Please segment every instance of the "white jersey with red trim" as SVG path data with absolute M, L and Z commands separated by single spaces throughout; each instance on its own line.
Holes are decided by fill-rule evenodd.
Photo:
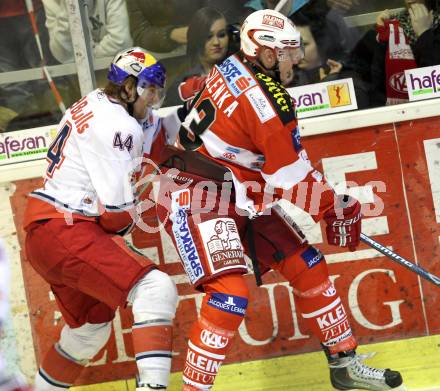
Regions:
M 251 212 L 260 211 L 268 204 L 263 200 L 265 191 L 270 187 L 279 195 L 284 191 L 291 190 L 298 191 L 299 183 L 304 183 L 305 193 L 312 192 L 313 184 L 318 183 L 323 185 L 325 194 L 315 214 L 316 219 L 320 219 L 323 213 L 333 202 L 330 198 L 331 189 L 326 185 L 322 175 L 313 168 L 301 144 L 295 111 L 292 99 L 282 85 L 250 64 L 245 62 L 237 55 L 232 55 L 209 73 L 204 90 L 196 97 L 192 108 L 182 125 L 179 135 L 180 144 L 187 149 L 196 150 L 228 167 L 232 171 L 236 194 L 236 202 L 238 206 Z M 303 208 L 310 213 L 311 204 L 310 197 L 306 196 Z M 253 190 L 248 189 L 251 181 Z
M 150 111 L 146 119 L 140 123 L 121 105 L 107 96 L 102 90 L 97 89 L 81 99 L 68 109 L 58 127 L 58 133 L 47 154 L 48 166 L 46 173 L 44 187 L 33 191 L 29 196 L 41 202 L 29 202 L 24 225 L 36 220 L 56 217 L 56 213 L 71 213 L 78 217 L 93 218 L 102 214 L 103 210 L 108 212 L 128 210 L 136 203 L 134 188 L 133 177 L 140 168 L 143 154 L 149 154 L 155 141 L 160 139 L 160 143 L 173 142 L 177 131 L 167 134 L 162 126 L 162 120 L 155 111 Z

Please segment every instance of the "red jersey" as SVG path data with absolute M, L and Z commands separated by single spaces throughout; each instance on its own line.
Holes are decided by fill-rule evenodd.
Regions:
M 182 125 L 179 135 L 180 144 L 185 148 L 195 150 L 229 168 L 232 173 L 236 194 L 236 203 L 238 207 L 248 210 L 251 214 L 262 211 L 275 200 L 286 198 L 306 211 L 317 221 L 321 219 L 325 211 L 334 205 L 333 191 L 323 178 L 322 174 L 313 168 L 301 143 L 293 100 L 282 85 L 236 55 L 232 55 L 221 64 L 213 68 L 207 78 L 205 87 L 192 104 L 192 108 Z

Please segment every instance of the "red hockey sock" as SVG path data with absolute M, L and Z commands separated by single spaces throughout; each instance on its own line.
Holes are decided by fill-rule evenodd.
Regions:
M 330 354 L 346 351 L 356 348 L 357 344 L 352 332 L 345 309 L 335 288 L 329 279 L 329 272 L 323 255 L 310 245 L 302 248 L 297 252 L 279 263 L 277 268 L 289 282 L 293 289 L 301 314 L 306 320 L 312 332 L 328 350 Z
M 220 277 L 204 286 L 204 290 L 207 294 L 202 303 L 200 319 L 195 323 L 191 331 L 183 374 L 184 386 L 183 391 L 198 390 L 209 390 L 213 385 L 220 366 L 224 360 L 231 345 L 233 337 L 244 317 L 248 299 L 248 289 L 242 275 L 232 274 Z
M 304 292 L 295 291 L 297 299 L 297 303 L 300 308 L 302 316 L 307 320 L 308 324 L 314 335 L 318 337 L 322 344 L 329 349 L 330 354 L 345 351 L 356 348 L 357 344 L 352 332 L 345 309 L 338 294 L 332 283 L 329 280 L 324 283 L 316 287 Z
M 172 325 L 170 321 L 164 321 L 163 324 L 152 324 L 148 322 L 134 323 L 132 331 L 133 345 L 141 383 L 150 383 L 159 384 L 167 386 L 169 378 L 169 372 L 171 367 L 172 349 Z
M 84 366 L 62 350 L 57 342 L 46 355 L 39 370 L 40 380 L 43 380 L 50 385 L 48 389 L 64 388 L 64 389 L 73 385 L 75 381 L 79 376 L 84 367 Z
M 228 330 L 218 328 L 209 323 L 201 317 L 194 325 L 191 332 L 186 355 L 186 360 L 183 372 L 183 376 L 184 382 L 201 390 L 208 390 L 213 386 L 215 378 L 221 365 L 225 358 L 235 332 Z

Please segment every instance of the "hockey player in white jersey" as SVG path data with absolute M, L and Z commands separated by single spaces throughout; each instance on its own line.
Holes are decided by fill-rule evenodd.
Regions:
M 170 277 L 157 269 L 152 261 L 129 250 L 121 236 L 133 227 L 136 212 L 137 198 L 133 183 L 142 156 L 159 149 L 165 141 L 173 142 L 179 124 L 168 118 L 167 129 L 151 109 L 160 105 L 164 96 L 165 71 L 162 65 L 142 48 L 132 48 L 117 54 L 109 68 L 107 87 L 91 92 L 70 107 L 59 124 L 58 133 L 47 154 L 48 165 L 43 188 L 37 189 L 30 194 L 25 214 L 26 256 L 33 267 L 50 285 L 66 324 L 62 330 L 60 338 L 43 359 L 36 378 L 36 391 L 59 390 L 69 388 L 75 381 L 88 361 L 92 359 L 107 342 L 111 331 L 111 322 L 118 307 L 131 304 L 134 317 L 132 332 L 134 351 L 139 374 L 137 390 L 164 390 L 168 386 L 171 361 L 172 324 L 177 304 L 177 291 Z
M 3 336 L 3 328 L 9 314 L 9 299 L 10 277 L 10 269 L 5 249 L 2 241 L 0 239 L 0 340 Z M 6 365 L 5 361 L 0 352 L 0 391 L 32 391 L 31 387 L 27 385 L 23 375 L 19 373 L 8 374 L 5 367 Z

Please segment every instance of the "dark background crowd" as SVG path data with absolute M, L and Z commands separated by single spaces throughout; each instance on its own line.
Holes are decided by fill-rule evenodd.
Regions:
M 402 88 L 398 89 L 389 81 L 407 69 L 440 64 L 440 0 L 287 0 L 280 10 L 292 20 L 302 34 L 306 58 L 295 67 L 295 79 L 291 87 L 344 78 L 353 78 L 359 110 L 407 102 L 409 94 Z M 141 46 L 160 59 L 167 69 L 167 95 L 165 106 L 179 105 L 181 101 L 177 88 L 182 81 L 207 74 L 213 66 L 238 49 L 240 23 L 254 10 L 277 7 L 278 0 L 82 0 L 88 10 L 88 26 L 94 58 L 111 58 L 119 51 L 132 45 Z M 0 5 L 0 78 L 3 73 L 74 62 L 74 56 L 65 0 L 32 0 L 34 15 L 42 50 L 40 54 L 25 0 L 3 0 Z M 57 123 L 61 117 L 61 112 L 46 79 L 16 78 L 13 83 L 3 80 L 0 84 L 0 131 L 10 131 Z M 67 107 L 80 97 L 77 76 L 66 74 L 52 79 Z M 103 86 L 106 73 L 105 69 L 96 71 L 97 86 Z

